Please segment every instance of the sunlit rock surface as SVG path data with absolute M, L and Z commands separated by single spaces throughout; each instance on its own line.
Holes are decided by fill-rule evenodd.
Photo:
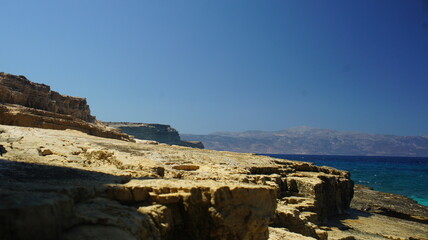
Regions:
M 96 120 L 96 118 L 90 114 L 90 110 L 85 98 L 73 97 L 62 95 L 57 92 L 51 90 L 49 86 L 32 82 L 23 76 L 18 76 L 0 72 L 0 124 L 19 126 L 32 127 L 63 130 L 68 129 L 78 130 L 93 135 L 103 137 L 132 141 L 132 137 L 122 133 L 116 129 L 108 127 L 100 122 Z
M 106 235 L 113 239 L 217 239 L 269 239 L 269 226 L 280 228 L 279 232 L 287 229 L 303 236 L 325 239 L 328 234 L 317 226 L 330 216 L 342 213 L 348 208 L 352 195 L 353 184 L 348 173 L 329 168 L 317 167 L 311 164 L 277 159 L 256 155 L 214 151 L 146 142 L 128 142 L 92 136 L 73 130 L 54 130 L 0 125 L 0 142 L 2 153 L 0 160 L 0 183 L 1 193 L 0 216 L 1 235 L 5 239 L 30 239 L 40 237 L 44 239 L 80 239 L 84 237 L 99 239 Z
M 90 115 L 90 109 L 85 98 L 74 97 L 62 95 L 57 92 L 51 90 L 49 86 L 32 82 L 28 80 L 25 76 L 18 76 L 1 72 L 0 73 L 0 103 L 6 103 L 15 104 L 31 108 L 43 110 L 50 112 L 67 115 L 89 122 L 95 122 L 95 117 Z
M 84 99 L 59 95 L 47 86 L 30 82 L 25 77 L 0 73 L 0 236 L 1 240 L 18 239 L 64 239 L 68 240 L 87 239 L 151 239 L 155 240 L 184 239 L 242 240 L 319 239 L 347 240 L 352 239 L 427 239 L 426 209 L 418 205 L 418 210 L 410 211 L 398 206 L 403 198 L 357 189 L 357 197 L 353 204 L 356 209 L 349 209 L 354 192 L 354 185 L 348 173 L 327 167 L 319 167 L 309 163 L 285 160 L 251 154 L 218 151 L 189 148 L 192 144 L 161 143 L 153 139 L 137 140 L 97 121 L 91 115 Z M 180 140 L 168 126 L 164 138 L 174 141 Z M 417 206 L 410 201 L 405 206 Z M 398 214 L 387 216 L 391 211 Z M 403 220 L 402 213 L 408 214 Z M 375 201 L 382 196 L 383 201 Z

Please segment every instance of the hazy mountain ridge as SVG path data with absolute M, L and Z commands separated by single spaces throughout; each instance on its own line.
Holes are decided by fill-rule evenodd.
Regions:
M 270 153 L 275 154 L 299 154 L 334 155 L 367 155 L 390 156 L 411 156 L 424 157 L 428 156 L 428 136 L 401 136 L 352 132 L 344 132 L 327 129 L 322 129 L 307 127 L 296 127 L 283 130 L 270 132 L 264 131 L 228 132 L 221 132 L 205 135 L 182 134 L 182 138 L 186 140 L 202 141 L 207 149 L 242 152 Z

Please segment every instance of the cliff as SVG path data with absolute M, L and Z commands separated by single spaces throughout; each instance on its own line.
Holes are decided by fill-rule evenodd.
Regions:
M 70 129 L 78 130 L 96 136 L 132 141 L 132 137 L 122 133 L 116 129 L 110 128 L 98 121 L 90 113 L 90 109 L 85 99 L 76 97 L 64 96 L 55 91 L 51 91 L 49 86 L 43 84 L 33 83 L 23 76 L 18 76 L 0 72 L 0 124 L 30 127 L 44 128 L 61 130 Z
M 160 143 L 167 143 L 165 144 L 184 146 L 203 149 L 204 145 L 199 141 L 182 141 L 179 134 L 177 130 L 173 128 L 169 125 L 159 124 L 137 123 L 121 122 L 106 122 L 106 124 L 112 127 L 120 129 L 122 131 L 139 139 L 156 141 Z
M 65 96 L 51 90 L 49 86 L 32 82 L 28 80 L 25 76 L 18 76 L 1 72 L 0 73 L 0 103 L 4 103 L 15 104 L 31 108 L 43 110 L 54 113 L 67 115 L 89 122 L 95 122 L 95 117 L 90 115 L 90 109 L 85 98 Z

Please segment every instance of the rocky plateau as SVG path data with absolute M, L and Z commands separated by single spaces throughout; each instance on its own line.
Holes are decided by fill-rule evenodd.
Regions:
M 0 239 L 60 239 L 71 240 L 84 239 L 131 240 L 142 239 L 165 240 L 175 239 L 214 240 L 248 240 L 317 239 L 321 240 L 380 239 L 427 239 L 428 233 L 424 208 L 409 213 L 404 209 L 392 209 L 393 202 L 367 202 L 377 194 L 357 189 L 355 193 L 364 193 L 356 205 L 351 204 L 354 194 L 354 185 L 349 173 L 328 167 L 320 167 L 309 163 L 279 159 L 253 154 L 201 149 L 136 139 L 100 123 L 91 117 L 83 100 L 77 105 L 52 102 L 50 93 L 34 99 L 39 85 L 29 82 L 25 77 L 2 74 L 0 84 L 1 94 L 8 94 L 9 98 L 1 95 L 0 110 Z M 404 218 L 399 214 L 388 214 L 387 209 L 406 214 Z M 106 131 L 105 135 L 93 130 L 89 126 Z M 27 100 L 17 100 L 22 94 Z M 43 102 L 49 103 L 54 107 L 46 107 Z M 383 207 L 383 211 L 369 211 Z

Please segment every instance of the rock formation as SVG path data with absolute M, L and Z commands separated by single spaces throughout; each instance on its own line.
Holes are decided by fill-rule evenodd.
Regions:
M 67 115 L 89 122 L 95 122 L 95 117 L 90 115 L 90 109 L 85 98 L 71 97 L 62 95 L 57 92 L 51 90 L 49 86 L 42 84 L 34 83 L 30 81 L 24 76 L 18 76 L 1 72 L 0 73 L 0 103 L 4 103 L 15 104 L 23 106 L 47 111 L 49 112 Z
M 49 86 L 31 82 L 23 76 L 18 76 L 0 72 L 0 124 L 64 130 L 69 129 L 78 130 L 96 136 L 132 141 L 131 137 L 113 128 L 110 128 L 98 121 L 90 113 L 90 109 L 86 102 L 86 99 L 61 95 L 57 92 L 51 91 Z
M 72 130 L 63 131 L 0 125 L 0 143 L 3 153 L 0 160 L 0 227 L 0 235 L 5 239 L 28 239 L 36 237 L 46 239 L 80 239 L 87 237 L 100 239 L 269 239 L 269 224 L 273 232 L 292 231 L 296 236 L 326 239 L 328 234 L 318 226 L 329 217 L 343 213 L 349 206 L 352 197 L 353 185 L 348 173 L 325 167 L 318 167 L 308 163 L 296 162 L 255 155 L 213 151 L 139 141 L 135 143 L 96 137 Z
M 109 126 L 117 128 L 128 134 L 133 136 L 139 139 L 156 141 L 160 143 L 167 143 L 165 144 L 184 146 L 203 149 L 204 145 L 199 141 L 182 141 L 179 134 L 177 130 L 173 128 L 169 125 L 159 124 L 137 123 L 121 122 L 106 122 Z
M 352 208 L 363 211 L 380 214 L 384 215 L 417 222 L 428 224 L 428 207 L 420 205 L 414 200 L 410 198 L 403 196 L 395 194 L 387 193 L 376 191 L 366 186 L 362 185 L 356 185 L 355 190 L 357 193 L 355 197 L 352 202 Z
M 110 129 L 91 118 L 86 104 L 76 108 L 74 104 L 58 104 L 50 100 L 51 94 L 42 95 L 49 99 L 35 98 L 39 90 L 46 93 L 46 86 L 30 83 L 26 78 L 2 74 L 2 102 L 0 108 L 0 240 L 49 239 L 75 240 L 79 239 L 108 240 L 124 239 L 185 240 L 292 240 L 400 239 L 427 239 L 428 233 L 423 215 L 426 210 L 408 211 L 398 208 L 386 207 L 398 213 L 409 213 L 406 219 L 391 218 L 382 207 L 392 202 L 387 201 L 379 205 L 367 200 L 368 193 L 359 196 L 354 209 L 348 210 L 355 190 L 348 172 L 326 167 L 318 167 L 311 163 L 292 161 L 245 153 L 223 152 L 163 144 L 150 140 L 122 141 L 117 139 L 132 139 L 127 135 Z M 374 208 L 384 212 L 366 212 L 357 209 Z

